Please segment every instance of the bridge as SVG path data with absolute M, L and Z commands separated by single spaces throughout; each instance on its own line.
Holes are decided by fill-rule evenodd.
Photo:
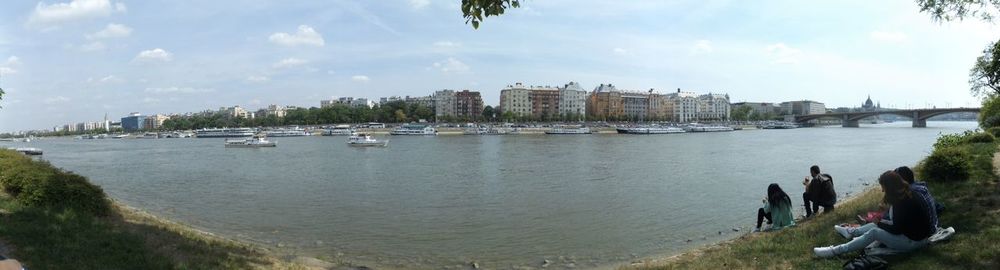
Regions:
M 859 127 L 859 120 L 873 116 L 887 114 L 896 115 L 912 119 L 912 127 L 926 127 L 926 120 L 931 117 L 950 113 L 965 112 L 972 112 L 976 113 L 980 112 L 980 108 L 935 108 L 931 109 L 892 110 L 862 112 L 834 113 L 795 116 L 795 122 L 801 124 L 812 120 L 825 119 L 838 119 L 843 121 L 843 127 Z

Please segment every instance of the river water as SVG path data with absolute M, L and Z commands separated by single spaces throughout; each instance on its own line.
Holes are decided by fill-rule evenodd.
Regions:
M 159 139 L 93 140 L 45 139 L 27 143 L 0 142 L 5 146 L 36 147 L 46 150 L 43 158 L 60 167 L 88 177 L 113 197 L 133 206 L 211 232 L 326 259 L 374 266 L 429 269 L 451 267 L 475 261 L 485 268 L 540 267 L 544 259 L 552 262 L 548 268 L 601 267 L 629 262 L 638 258 L 667 255 L 740 235 L 752 227 L 768 183 L 780 183 L 801 212 L 802 181 L 814 163 L 833 176 L 840 197 L 861 190 L 885 170 L 915 163 L 927 155 L 937 135 L 975 129 L 975 122 L 929 122 L 927 128 L 909 128 L 909 121 L 849 128 L 825 127 L 784 130 L 751 130 L 722 133 L 654 135 L 560 135 L 392 137 L 388 148 L 350 148 L 343 137 L 273 138 L 279 147 L 267 149 L 224 149 L 222 139 Z

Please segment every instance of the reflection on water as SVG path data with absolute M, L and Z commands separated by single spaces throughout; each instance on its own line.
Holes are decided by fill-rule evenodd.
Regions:
M 548 136 L 543 135 L 394 137 L 388 148 L 352 148 L 344 144 L 345 137 L 274 138 L 279 147 L 267 149 L 225 149 L 221 139 L 97 140 L 37 140 L 29 145 L 45 149 L 45 157 L 56 165 L 86 175 L 113 196 L 129 204 L 213 232 L 291 248 L 307 254 L 324 257 L 344 257 L 388 266 L 401 265 L 434 268 L 476 261 L 486 268 L 508 268 L 515 265 L 537 266 L 548 258 L 556 269 L 571 263 L 580 268 L 626 262 L 638 257 L 666 254 L 741 234 L 753 224 L 758 203 L 769 183 L 780 183 L 798 205 L 801 181 L 815 163 L 834 176 L 839 193 L 857 192 L 884 170 L 913 164 L 927 154 L 936 135 L 976 128 L 973 122 L 930 122 L 928 128 L 909 128 L 909 121 L 858 128 L 808 128 L 788 130 L 752 130 L 723 133 L 638 136 L 610 135 Z

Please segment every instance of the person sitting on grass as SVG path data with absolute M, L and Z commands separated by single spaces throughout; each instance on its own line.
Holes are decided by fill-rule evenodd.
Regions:
M 758 214 L 755 232 L 761 230 L 762 221 L 766 218 L 771 227 L 767 230 L 778 230 L 786 227 L 795 225 L 791 209 L 792 204 L 788 195 L 782 190 L 778 184 L 772 182 L 767 189 L 767 196 L 763 201 L 764 206 L 758 209 Z
M 833 210 L 836 202 L 837 196 L 833 183 L 832 177 L 828 174 L 821 173 L 820 169 L 816 164 L 810 167 L 810 173 L 812 178 L 806 177 L 803 183 L 805 190 L 803 194 L 804 205 L 806 209 L 806 217 L 811 217 L 814 213 L 818 213 L 819 207 L 822 206 L 825 213 Z
M 908 166 L 902 166 L 893 170 L 898 174 L 909 184 L 912 191 L 920 195 L 930 207 L 929 212 L 932 222 L 932 228 L 937 229 L 938 227 L 938 217 L 943 207 L 935 201 L 928 188 L 925 182 L 919 182 L 915 180 L 913 171 Z
M 887 171 L 879 177 L 879 183 L 884 193 L 883 201 L 890 206 L 891 221 L 886 220 L 857 227 L 834 227 L 840 234 L 851 240 L 844 244 L 825 247 L 817 247 L 813 249 L 815 256 L 825 258 L 863 249 L 875 241 L 884 244 L 887 248 L 901 252 L 908 252 L 929 245 L 928 237 L 935 233 L 931 226 L 931 218 L 928 214 L 930 208 L 920 195 L 913 192 L 908 184 L 900 175 L 893 171 Z

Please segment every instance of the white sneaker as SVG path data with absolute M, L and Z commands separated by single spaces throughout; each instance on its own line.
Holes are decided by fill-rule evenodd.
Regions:
M 828 247 L 816 247 L 813 249 L 814 253 L 817 257 L 823 258 L 827 258 L 836 256 L 833 245 Z
M 759 232 L 762 230 L 759 228 L 754 228 L 751 232 L 754 233 Z
M 852 239 L 853 237 L 849 228 L 838 225 L 834 225 L 834 227 L 835 231 L 845 238 L 848 239 Z

